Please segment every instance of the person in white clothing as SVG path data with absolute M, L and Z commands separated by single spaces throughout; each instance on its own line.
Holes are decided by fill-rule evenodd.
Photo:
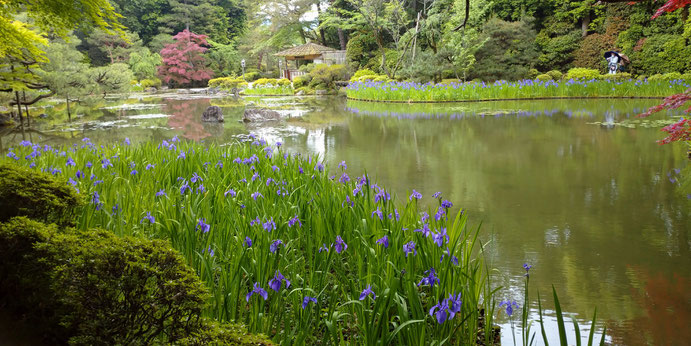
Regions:
M 611 74 L 616 74 L 619 67 L 619 56 L 616 54 L 612 54 L 607 58 L 608 62 L 608 73 Z

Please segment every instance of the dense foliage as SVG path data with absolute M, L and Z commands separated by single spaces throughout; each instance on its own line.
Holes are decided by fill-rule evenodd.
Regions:
M 203 54 L 207 49 L 208 44 L 205 35 L 198 35 L 186 30 L 173 37 L 176 42 L 165 46 L 161 52 L 163 64 L 159 67 L 158 74 L 165 83 L 171 83 L 177 86 L 189 86 L 195 84 L 195 82 L 205 82 L 212 78 L 212 71 L 206 67 L 207 61 Z

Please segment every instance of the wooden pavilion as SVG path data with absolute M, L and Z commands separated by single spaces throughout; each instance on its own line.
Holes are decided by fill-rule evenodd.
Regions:
M 285 65 L 280 72 L 281 78 L 286 78 L 292 80 L 296 77 L 306 74 L 305 72 L 299 71 L 299 61 L 307 61 L 319 64 L 322 63 L 329 65 L 345 63 L 345 52 L 310 42 L 302 45 L 293 47 L 274 54 L 276 56 L 285 58 Z M 295 61 L 294 67 L 289 66 L 289 61 Z

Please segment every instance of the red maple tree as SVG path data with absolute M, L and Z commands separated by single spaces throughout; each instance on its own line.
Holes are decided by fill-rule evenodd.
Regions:
M 161 79 L 167 84 L 173 84 L 176 86 L 189 86 L 200 82 L 209 80 L 212 76 L 212 71 L 208 67 L 207 61 L 203 54 L 208 50 L 205 46 L 209 46 L 206 35 L 199 35 L 185 30 L 172 37 L 176 42 L 166 45 L 160 52 L 163 63 L 158 69 L 158 73 Z
M 661 144 L 666 144 L 679 141 L 691 142 L 691 119 L 686 119 L 682 118 L 681 120 L 663 128 L 662 131 L 667 132 L 669 136 L 657 142 Z M 691 100 L 691 88 L 682 93 L 669 96 L 659 105 L 652 107 L 647 111 L 639 116 L 642 117 L 647 117 L 654 113 L 667 109 L 678 109 Z M 666 12 L 671 12 L 691 4 L 691 0 L 670 0 L 657 10 L 651 19 L 654 19 Z M 691 106 L 684 111 L 691 114 Z M 691 158 L 691 149 L 689 152 L 689 158 Z

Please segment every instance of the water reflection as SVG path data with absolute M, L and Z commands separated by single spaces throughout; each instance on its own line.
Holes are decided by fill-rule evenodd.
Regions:
M 252 99 L 253 106 L 271 108 L 291 116 L 286 121 L 271 125 L 250 126 L 239 122 L 247 100 L 171 97 L 162 96 L 141 100 L 114 101 L 95 111 L 80 110 L 84 116 L 67 125 L 60 117 L 59 105 L 37 125 L 36 132 L 0 132 L 0 151 L 24 139 L 51 144 L 75 142 L 85 136 L 105 142 L 130 138 L 132 142 L 163 139 L 178 135 L 195 140 L 229 142 L 237 135 L 251 131 L 272 142 L 281 141 L 288 150 L 321 155 L 332 168 L 345 159 L 352 174 L 366 173 L 402 197 L 415 188 L 431 203 L 431 195 L 439 190 L 458 208 L 467 208 L 475 225 L 482 221 L 484 241 L 490 241 L 488 257 L 499 271 L 494 283 L 508 288 L 501 290 L 502 299 L 522 300 L 523 262 L 532 263 L 531 286 L 546 296 L 554 283 L 563 305 L 585 323 L 597 305 L 599 318 L 607 321 L 612 343 L 621 344 L 686 344 L 689 339 L 691 251 L 691 201 L 677 191 L 679 170 L 691 171 L 682 146 L 659 146 L 654 142 L 662 136 L 657 129 L 617 127 L 657 102 L 649 100 L 571 100 L 432 105 L 382 104 L 345 101 L 333 98 L 286 98 Z M 210 105 L 222 106 L 226 121 L 222 124 L 202 124 L 200 114 Z M 506 332 L 504 342 L 511 345 L 510 334 Z M 548 337 L 556 337 L 554 328 Z

